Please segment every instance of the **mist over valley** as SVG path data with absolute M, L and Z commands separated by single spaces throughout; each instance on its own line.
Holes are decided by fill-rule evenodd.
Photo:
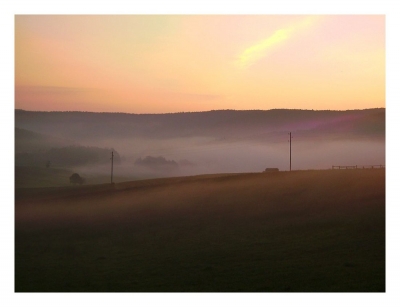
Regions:
M 88 178 L 88 184 L 109 182 L 111 150 L 114 152 L 114 174 L 116 182 L 149 178 L 219 173 L 260 172 L 269 166 L 284 171 L 289 169 L 289 132 L 292 132 L 292 169 L 327 169 L 335 165 L 385 165 L 385 109 L 367 109 L 365 110 L 332 111 L 294 110 L 240 111 L 228 110 L 186 113 L 156 114 L 94 113 L 86 112 L 40 112 L 15 110 L 15 145 L 17 186 L 29 186 L 29 180 L 23 183 L 19 179 L 27 168 L 59 168 L 81 173 Z M 56 185 L 69 184 L 68 180 L 60 179 Z

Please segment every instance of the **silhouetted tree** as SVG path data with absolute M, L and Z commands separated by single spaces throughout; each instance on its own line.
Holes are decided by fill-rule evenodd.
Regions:
M 84 183 L 85 181 L 85 179 L 81 177 L 78 173 L 73 173 L 75 174 L 72 174 L 69 178 L 71 184 L 80 184 L 80 185 Z

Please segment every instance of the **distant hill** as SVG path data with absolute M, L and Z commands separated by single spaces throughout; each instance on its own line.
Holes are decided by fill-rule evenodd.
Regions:
M 374 109 L 339 111 L 325 111 L 277 109 L 265 111 L 258 110 L 246 111 L 225 110 L 202 112 L 161 114 L 94 113 L 88 112 L 43 112 L 15 110 L 15 126 L 22 129 L 26 129 L 41 133 L 51 133 L 60 137 L 78 140 L 92 140 L 97 138 L 132 137 L 138 137 L 159 139 L 185 137 L 212 137 L 216 139 L 227 139 L 231 140 L 240 139 L 273 139 L 291 131 L 306 137 L 318 137 L 328 134 L 335 137 L 362 137 L 385 138 L 385 108 Z
M 54 147 L 60 147 L 67 146 L 76 145 L 76 142 L 65 138 L 62 138 L 46 134 L 42 134 L 25 129 L 15 127 L 15 153 L 24 153 L 41 152 L 45 150 L 48 150 Z
M 114 163 L 119 164 L 121 160 L 119 153 L 113 149 L 93 147 L 77 146 L 69 146 L 65 147 L 55 147 L 48 150 L 43 150 L 42 152 L 20 153 L 15 153 L 15 166 L 45 166 L 46 164 L 58 167 L 72 167 L 77 166 L 98 165 L 110 163 L 111 150 L 114 152 Z
M 45 166 L 47 162 L 50 166 L 65 167 L 82 166 L 84 165 L 109 163 L 111 151 L 114 151 L 114 163 L 120 163 L 121 159 L 119 153 L 115 149 L 103 148 L 92 146 L 82 146 L 71 140 L 66 138 L 34 132 L 26 129 L 15 128 L 15 166 Z

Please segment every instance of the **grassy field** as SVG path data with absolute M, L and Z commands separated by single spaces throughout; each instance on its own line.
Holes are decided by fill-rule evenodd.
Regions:
M 338 170 L 218 175 L 158 179 L 92 186 L 37 189 L 16 189 L 15 220 L 15 292 L 170 292 L 355 292 L 385 292 L 385 171 L 376 170 Z
M 69 178 L 73 173 L 78 172 L 85 180 L 85 184 L 93 185 L 94 184 L 101 184 L 110 182 L 110 175 L 100 174 L 93 174 L 89 172 L 81 172 L 80 170 L 52 167 L 47 168 L 44 166 L 41 167 L 37 166 L 15 166 L 15 186 L 17 189 L 22 188 L 32 188 L 55 187 L 66 187 L 71 185 Z M 145 179 L 137 176 L 126 177 L 122 176 L 113 176 L 113 182 L 121 182 L 129 180 Z
M 15 188 L 25 188 L 29 187 L 36 188 L 42 187 L 61 186 L 65 186 L 70 185 L 69 178 L 73 173 L 71 170 L 59 168 L 51 168 L 28 166 L 15 166 Z

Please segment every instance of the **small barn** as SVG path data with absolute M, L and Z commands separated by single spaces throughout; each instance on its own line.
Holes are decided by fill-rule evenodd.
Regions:
M 267 168 L 263 171 L 266 172 L 277 172 L 280 170 L 277 168 Z

